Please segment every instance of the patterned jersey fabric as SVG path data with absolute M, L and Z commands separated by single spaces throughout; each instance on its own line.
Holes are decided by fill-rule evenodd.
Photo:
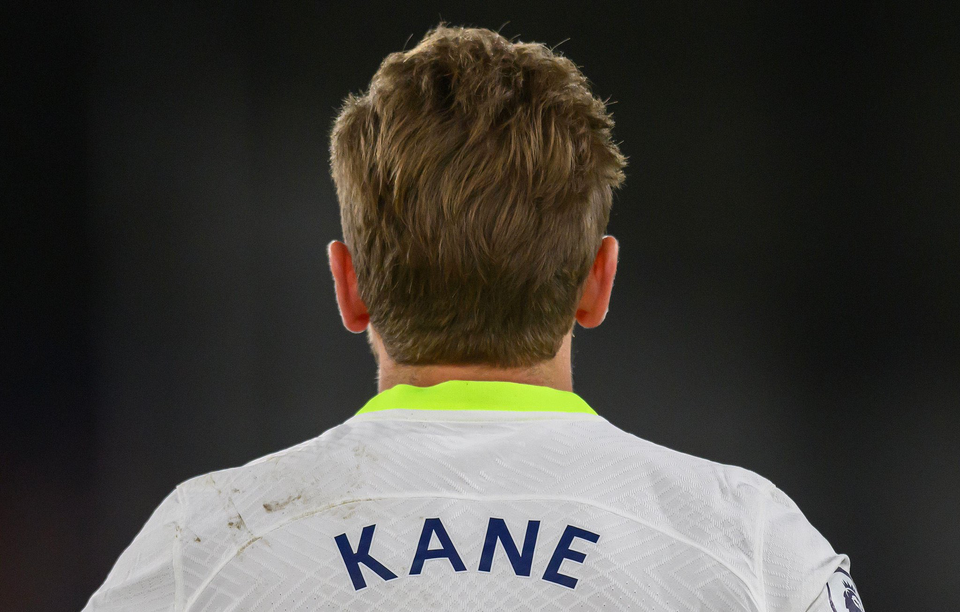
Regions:
M 161 504 L 89 602 L 85 610 L 287 612 L 321 610 L 416 612 L 427 610 L 486 611 L 592 610 L 825 612 L 842 599 L 850 560 L 836 552 L 781 490 L 753 472 L 679 453 L 628 434 L 598 415 L 573 393 L 515 383 L 451 381 L 422 389 L 401 384 L 376 396 L 362 412 L 314 439 L 240 467 L 207 474 L 182 483 Z

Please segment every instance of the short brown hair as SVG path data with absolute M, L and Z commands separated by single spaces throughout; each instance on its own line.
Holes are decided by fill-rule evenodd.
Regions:
M 338 195 L 345 240 L 352 254 L 360 295 L 390 358 L 401 364 L 485 364 L 503 367 L 528 366 L 554 357 L 572 326 L 581 291 L 608 222 L 613 190 L 623 182 L 626 160 L 611 138 L 612 119 L 604 102 L 593 96 L 587 79 L 573 62 L 539 43 L 512 42 L 490 29 L 449 27 L 442 24 L 430 30 L 416 48 L 387 55 L 364 94 L 347 96 L 331 133 L 331 168 Z

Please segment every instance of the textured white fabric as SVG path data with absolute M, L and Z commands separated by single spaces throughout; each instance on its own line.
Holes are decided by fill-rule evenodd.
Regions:
M 315 439 L 240 467 L 209 474 L 184 482 L 160 506 L 88 603 L 86 610 L 291 612 L 312 610 L 403 611 L 673 610 L 803 612 L 811 608 L 836 568 L 850 569 L 847 556 L 837 554 L 786 495 L 754 472 L 685 455 L 625 433 L 601 417 L 589 414 L 388 410 L 355 416 Z M 489 571 L 480 571 L 482 554 L 493 519 L 501 519 L 520 554 L 531 521 L 540 521 L 528 577 L 523 575 L 523 555 L 516 568 L 502 539 L 495 539 Z M 425 526 L 441 524 L 464 567 L 458 572 L 451 556 L 424 559 L 420 573 L 412 572 Z M 363 529 L 374 525 L 368 555 L 396 578 L 386 580 L 364 563 L 353 563 L 366 586 L 358 589 L 336 537 L 344 534 L 348 553 L 360 553 Z M 427 530 L 427 551 L 443 550 L 441 535 Z M 560 566 L 549 568 L 557 554 Z
M 820 593 L 807 610 L 806 612 L 833 612 L 829 599 L 829 593 L 825 584 Z
M 863 612 L 863 606 L 855 586 L 848 575 L 838 570 L 831 577 L 818 596 L 806 612 Z M 832 591 L 831 583 L 838 583 L 832 585 L 841 587 Z

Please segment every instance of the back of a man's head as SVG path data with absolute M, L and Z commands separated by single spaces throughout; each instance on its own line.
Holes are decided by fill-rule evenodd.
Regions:
M 552 358 L 572 326 L 581 289 L 608 223 L 613 189 L 621 184 L 626 161 L 611 138 L 612 118 L 575 64 L 540 44 L 512 43 L 492 30 L 436 27 L 413 49 L 387 56 L 363 96 L 348 96 L 331 132 L 331 167 L 339 198 L 345 240 L 351 252 L 361 298 L 390 358 L 402 365 L 487 364 L 502 367 L 526 366 Z

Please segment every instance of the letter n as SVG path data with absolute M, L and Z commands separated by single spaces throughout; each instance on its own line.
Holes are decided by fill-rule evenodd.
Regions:
M 540 522 L 533 520 L 528 521 L 523 544 L 523 552 L 520 552 L 503 519 L 490 517 L 478 568 L 482 572 L 490 572 L 497 542 L 499 539 L 516 575 L 521 576 L 530 576 Z

